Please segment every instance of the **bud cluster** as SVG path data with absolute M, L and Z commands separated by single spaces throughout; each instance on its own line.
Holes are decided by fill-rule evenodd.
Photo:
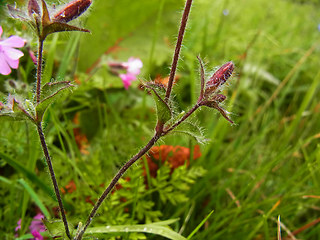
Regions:
M 234 70 L 234 66 L 233 62 L 230 61 L 221 66 L 218 70 L 216 70 L 210 79 L 205 83 L 204 82 L 204 74 L 202 74 L 201 78 L 203 89 L 201 89 L 201 96 L 198 102 L 200 106 L 206 106 L 208 107 L 217 109 L 223 116 L 225 118 L 231 123 L 233 123 L 233 122 L 228 116 L 229 113 L 219 105 L 222 102 L 226 99 L 226 96 L 220 93 L 220 89 L 219 88 L 231 77 Z M 202 64 L 200 59 L 199 58 L 202 73 L 204 72 Z
M 13 18 L 17 18 L 32 25 L 36 31 L 38 36 L 42 41 L 50 34 L 55 32 L 68 31 L 78 31 L 89 32 L 89 30 L 76 27 L 77 26 L 68 25 L 67 22 L 77 18 L 86 11 L 91 4 L 93 0 L 76 0 L 71 2 L 64 7 L 58 12 L 54 14 L 49 11 L 46 4 L 45 0 L 29 0 L 28 5 L 27 14 L 26 14 L 12 6 L 8 5 L 8 9 Z M 38 3 L 41 2 L 41 4 Z M 50 16 L 53 15 L 53 17 Z

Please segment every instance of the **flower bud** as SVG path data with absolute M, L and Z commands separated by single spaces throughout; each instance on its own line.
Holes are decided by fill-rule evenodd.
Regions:
M 87 8 L 91 5 L 92 1 L 93 0 L 75 0 L 70 3 L 56 14 L 55 15 L 53 21 L 58 22 L 62 22 L 66 23 L 78 17 L 87 10 Z
M 35 14 L 40 16 L 41 14 L 40 8 L 38 4 L 37 0 L 29 0 L 28 5 L 28 13 L 30 17 L 35 13 Z
M 215 92 L 217 88 L 225 83 L 231 76 L 234 69 L 234 65 L 233 62 L 230 61 L 225 64 L 216 71 L 206 84 L 205 91 L 205 95 L 210 95 L 210 94 Z

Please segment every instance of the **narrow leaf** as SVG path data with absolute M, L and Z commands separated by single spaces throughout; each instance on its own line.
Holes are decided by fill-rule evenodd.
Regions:
M 17 171 L 22 173 L 23 175 L 40 188 L 49 196 L 56 201 L 56 199 L 53 190 L 41 179 L 32 172 L 26 168 L 21 164 L 17 162 L 7 155 L 0 152 L 0 157 L 12 167 Z
M 141 224 L 137 225 L 126 225 L 110 226 L 96 227 L 90 228 L 86 231 L 85 235 L 99 234 L 106 233 L 123 233 L 136 232 L 140 232 L 149 233 L 161 236 L 169 239 L 176 240 L 186 240 L 186 238 L 176 232 L 172 230 L 168 227 L 157 224 Z
M 205 82 L 205 76 L 203 64 L 201 59 L 200 56 L 197 56 L 197 58 L 199 62 L 200 68 L 200 72 L 201 86 L 199 100 L 202 100 L 204 92 Z
M 50 214 L 47 209 L 44 205 L 39 197 L 36 193 L 27 182 L 23 179 L 19 179 L 18 181 L 27 191 L 36 204 L 40 209 L 43 214 L 44 214 L 46 218 L 50 218 Z
M 191 239 L 194 234 L 197 233 L 202 226 L 209 218 L 213 213 L 214 211 L 213 209 L 201 222 L 192 232 L 187 238 L 188 240 Z
M 157 86 L 154 84 L 147 84 L 146 87 L 152 90 L 151 92 L 154 98 L 154 100 L 156 104 L 157 113 L 158 121 L 165 123 L 171 119 L 172 115 L 170 108 L 166 102 L 161 98 L 160 93 L 161 95 L 160 91 L 164 89 L 159 86 Z M 158 87 L 158 89 L 155 88 Z
M 43 36 L 46 36 L 52 33 L 59 32 L 69 31 L 73 31 L 90 32 L 88 29 L 81 28 L 64 23 L 58 22 L 53 22 L 43 28 Z

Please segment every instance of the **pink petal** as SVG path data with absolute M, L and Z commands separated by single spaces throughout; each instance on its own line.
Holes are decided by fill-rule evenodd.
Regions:
M 9 38 L 2 41 L 1 40 L 1 45 L 4 46 L 9 47 L 13 47 L 18 48 L 23 47 L 26 41 L 22 38 L 17 36 L 13 36 L 9 37 Z
M 44 215 L 42 213 L 38 213 L 36 216 L 35 215 L 33 219 L 37 219 L 40 220 L 44 218 Z
M 9 75 L 11 72 L 11 70 L 8 64 L 5 59 L 5 55 L 1 52 L 0 53 L 0 74 L 5 75 Z
M 140 69 L 141 69 L 143 65 L 142 61 L 138 58 L 134 58 L 132 57 L 128 59 L 128 73 L 135 74 L 133 75 L 138 75 L 140 73 Z
M 34 240 L 43 240 L 43 236 L 37 231 L 31 231 L 31 233 L 34 237 Z
M 129 89 L 128 88 L 131 84 L 132 81 L 136 80 L 136 79 L 135 75 L 133 75 L 129 73 L 127 74 L 121 74 L 118 76 L 122 79 L 125 89 Z
M 3 30 L 1 26 L 0 27 L 0 39 L 3 31 Z
M 17 69 L 19 65 L 19 59 L 16 60 L 14 59 L 9 58 L 5 55 L 4 54 L 5 60 L 10 67 L 14 69 Z
M 21 53 L 21 51 L 10 47 L 6 47 L 2 46 L 2 49 L 5 55 L 13 60 L 17 60 L 24 55 L 22 51 Z
M 20 228 L 21 230 L 21 219 L 19 219 L 17 223 L 17 227 L 15 229 L 16 233 Z M 1 30 L 0 28 L 0 33 L 1 31 Z M 1 25 L 0 27 L 1 28 Z
M 35 65 L 37 65 L 37 59 L 33 51 L 29 50 L 29 55 Z

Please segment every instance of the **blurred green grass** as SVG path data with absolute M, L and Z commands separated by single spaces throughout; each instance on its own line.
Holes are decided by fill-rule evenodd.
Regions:
M 320 196 L 319 167 L 320 160 L 319 135 L 320 131 L 319 78 L 319 3 L 310 1 L 301 5 L 300 1 L 279 0 L 216 1 L 200 0 L 194 2 L 178 68 L 179 81 L 174 92 L 180 108 L 185 109 L 197 100 L 199 84 L 198 66 L 196 57 L 199 53 L 205 61 L 208 74 L 212 73 L 214 67 L 230 60 L 236 64 L 236 72 L 226 91 L 228 98 L 225 106 L 237 124 L 232 126 L 214 111 L 203 108 L 197 115 L 211 143 L 202 146 L 202 157 L 194 163 L 203 166 L 208 170 L 207 175 L 196 183 L 191 190 L 189 202 L 170 211 L 163 209 L 163 219 L 182 217 L 174 230 L 178 231 L 185 220 L 183 235 L 187 237 L 212 209 L 214 213 L 192 239 L 275 239 L 277 232 L 276 218 L 280 215 L 282 223 L 293 232 L 319 217 L 319 199 L 310 196 Z M 138 81 L 127 91 L 123 91 L 120 79 L 112 79 L 105 68 L 101 67 L 68 98 L 52 106 L 46 117 L 46 133 L 61 186 L 65 186 L 73 178 L 77 185 L 83 186 L 76 197 L 88 192 L 97 197 L 99 193 L 97 185 L 110 179 L 119 167 L 146 142 L 155 122 L 152 98 L 136 88 Z M 59 40 L 49 39 L 47 51 L 53 48 L 52 57 L 60 62 L 68 62 L 58 69 L 50 60 L 56 78 L 72 78 L 77 74 L 81 80 L 88 78 L 85 73 L 99 58 L 102 65 L 110 57 L 123 61 L 132 56 L 141 58 L 144 63 L 142 77 L 147 80 L 152 79 L 158 74 L 168 74 L 178 25 L 184 1 L 100 1 L 94 2 L 87 19 L 83 24 L 92 31 L 90 35 L 82 35 L 79 39 L 70 34 L 60 34 Z M 40 152 L 34 130 L 27 125 L 1 122 L 1 151 L 22 162 L 29 162 L 29 169 L 33 170 L 36 160 L 41 179 L 49 184 L 43 162 L 39 160 Z M 2 196 L 5 200 L 0 204 L 4 211 L 0 216 L 4 232 L 13 232 L 17 219 L 26 212 L 27 201 L 20 190 L 1 182 Z M 80 127 L 90 140 L 90 156 L 83 156 L 79 151 L 74 140 L 72 119 L 75 111 L 80 111 Z M 297 235 L 298 239 L 320 239 L 319 226 L 311 226 Z M 161 143 L 189 146 L 191 139 L 169 136 Z M 87 211 L 80 201 L 75 200 L 75 207 L 82 206 L 80 210 L 71 210 L 79 217 L 84 218 Z M 1 175 L 14 179 L 22 176 L 6 165 L 6 172 Z M 40 198 L 50 206 L 56 205 L 49 195 L 39 190 Z M 75 38 L 79 43 L 73 54 L 66 46 L 75 42 Z M 118 46 L 118 50 L 104 54 L 113 46 Z M 18 206 L 24 201 L 24 209 Z M 282 228 L 283 237 L 287 235 Z M 50 69 L 47 78 L 51 78 Z M 26 130 L 30 135 L 24 136 Z M 162 3 L 164 8 L 159 12 Z

